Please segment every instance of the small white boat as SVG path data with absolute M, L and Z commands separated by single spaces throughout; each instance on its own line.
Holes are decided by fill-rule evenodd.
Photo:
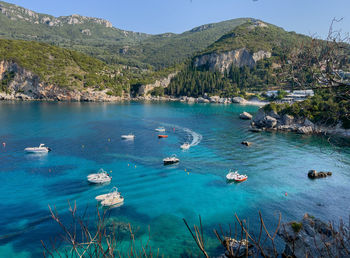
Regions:
M 102 206 L 114 206 L 120 204 L 122 204 L 124 202 L 124 198 L 120 195 L 112 197 L 111 197 L 103 200 L 101 203 Z
M 246 175 L 242 175 L 237 172 L 239 171 L 231 172 L 231 169 L 230 172 L 226 175 L 226 179 L 230 181 L 242 182 L 246 180 L 247 180 L 248 176 Z
M 187 142 L 186 142 L 179 147 L 182 149 L 188 149 L 192 146 Z
M 125 135 L 121 135 L 121 138 L 127 140 L 133 140 L 135 137 L 135 135 L 134 135 L 130 133 L 131 134 Z
M 160 132 L 165 132 L 166 131 L 164 127 L 159 127 L 155 129 L 155 131 Z
M 96 196 L 95 199 L 98 201 L 103 201 L 103 200 L 111 198 L 120 196 L 120 193 L 119 193 L 117 188 L 115 186 L 109 193 Z
M 28 147 L 24 149 L 26 152 L 31 153 L 46 153 L 50 151 L 51 151 L 51 149 L 43 145 L 46 145 L 44 144 L 40 144 L 39 147 Z
M 88 175 L 87 178 L 87 179 L 90 183 L 99 184 L 109 183 L 110 182 L 112 178 L 107 172 L 102 169 L 100 169 L 98 173 Z
M 174 164 L 179 162 L 180 161 L 176 156 L 175 154 L 170 157 L 168 157 L 163 159 L 164 165 Z

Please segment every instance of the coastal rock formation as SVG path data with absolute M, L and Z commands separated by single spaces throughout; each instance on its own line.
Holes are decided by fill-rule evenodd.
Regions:
M 169 85 L 171 80 L 177 73 L 171 73 L 165 78 L 157 80 L 156 81 L 155 83 L 144 85 L 140 86 L 140 87 L 138 90 L 138 95 L 146 95 L 150 93 L 155 87 L 161 87 L 165 88 Z
M 122 97 L 111 96 L 107 94 L 108 90 L 99 91 L 91 88 L 87 88 L 80 90 L 72 90 L 66 87 L 61 87 L 57 85 L 41 82 L 39 77 L 33 73 L 21 67 L 14 62 L 6 61 L 0 61 L 0 82 L 6 73 L 10 73 L 14 76 L 7 86 L 6 92 L 0 92 L 0 100 L 44 100 L 67 101 L 104 101 L 108 102 L 113 101 L 119 101 Z
M 339 233 L 329 224 L 325 223 L 318 219 L 306 213 L 300 222 L 291 222 L 283 224 L 279 229 L 278 234 L 286 243 L 283 255 L 286 257 L 305 257 L 306 254 L 309 257 L 330 257 L 330 254 L 335 254 L 339 257 L 348 257 L 347 249 L 348 251 L 350 248 L 350 243 L 347 234 Z M 341 230 L 344 232 L 349 232 L 349 228 L 341 224 Z
M 252 128 L 255 128 L 265 130 L 273 130 L 290 131 L 302 134 L 310 134 L 314 133 L 318 130 L 313 123 L 309 120 L 304 118 L 297 119 L 290 115 L 285 114 L 281 116 L 274 111 L 266 112 L 262 107 L 257 113 L 254 117 L 251 124 Z
M 233 97 L 232 99 L 232 103 L 243 104 L 245 104 L 247 102 L 244 98 L 240 97 Z
M 321 178 L 325 178 L 325 177 L 333 175 L 332 174 L 332 172 L 318 172 L 315 170 L 310 170 L 308 173 L 308 177 L 311 179 Z
M 200 67 L 204 66 L 208 67 L 210 71 L 218 70 L 223 73 L 224 71 L 228 69 L 233 65 L 239 67 L 247 66 L 254 67 L 258 61 L 262 59 L 271 57 L 271 53 L 266 51 L 260 50 L 254 53 L 250 53 L 247 49 L 243 48 L 237 49 L 232 51 L 217 53 L 216 52 L 196 57 L 193 62 L 194 67 Z
M 350 129 L 346 129 L 342 128 L 342 124 L 338 123 L 335 127 L 328 127 L 323 125 L 319 125 L 314 123 L 308 119 L 304 117 L 299 117 L 297 118 L 287 114 L 281 115 L 278 114 L 274 111 L 270 111 L 268 112 L 261 108 L 252 119 L 251 126 L 250 130 L 255 131 L 271 130 L 278 131 L 282 131 L 293 132 L 307 135 L 312 134 L 333 135 L 337 135 L 343 137 L 350 138 Z
M 240 119 L 247 120 L 251 120 L 253 116 L 247 112 L 244 112 L 240 114 L 239 117 Z

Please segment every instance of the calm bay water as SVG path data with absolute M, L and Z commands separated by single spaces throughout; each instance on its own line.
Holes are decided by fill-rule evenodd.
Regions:
M 306 211 L 325 220 L 336 220 L 349 217 L 350 211 L 350 149 L 345 147 L 338 153 L 321 137 L 279 133 L 252 133 L 248 131 L 249 121 L 238 120 L 238 115 L 244 111 L 254 113 L 259 108 L 251 106 L 168 103 L 137 103 L 115 104 L 85 103 L 5 103 L 0 103 L 0 141 L 7 144 L 0 146 L 0 196 L 0 257 L 28 257 L 41 255 L 42 250 L 40 240 L 47 241 L 61 232 L 49 216 L 48 204 L 56 206 L 63 219 L 68 216 L 68 200 L 91 212 L 96 210 L 95 196 L 109 191 L 113 186 L 117 186 L 125 198 L 124 205 L 111 211 L 110 219 L 134 225 L 138 239 L 145 241 L 148 237 L 148 224 L 150 228 L 152 246 L 160 249 L 161 253 L 172 257 L 196 251 L 195 245 L 181 218 L 186 218 L 191 224 L 196 223 L 199 213 L 202 218 L 209 248 L 213 254 L 219 253 L 218 244 L 211 232 L 213 228 L 234 222 L 234 213 L 248 219 L 253 228 L 260 209 L 268 223 L 274 223 L 280 211 L 284 221 L 300 219 Z M 96 172 L 100 167 L 112 172 L 113 180 L 109 186 L 91 186 L 86 181 L 86 175 Z M 226 184 L 225 176 L 231 167 L 249 175 L 248 181 L 240 184 Z M 44 143 L 54 150 L 48 154 L 39 156 L 24 153 L 23 148 Z M 333 177 L 312 181 L 307 178 L 308 169 L 332 171 Z M 178 165 L 164 167 L 161 159 L 174 153 L 182 160 Z M 168 139 L 158 139 L 154 129 L 162 124 L 167 129 Z M 119 135 L 133 132 L 136 136 L 135 141 L 122 141 Z M 186 140 L 194 145 L 187 151 L 182 151 L 179 147 Z M 244 139 L 254 144 L 248 148 L 239 144 Z

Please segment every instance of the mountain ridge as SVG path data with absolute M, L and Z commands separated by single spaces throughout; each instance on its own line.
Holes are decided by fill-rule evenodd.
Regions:
M 241 18 L 215 23 L 201 25 L 179 34 L 171 33 L 155 34 L 155 35 L 124 30 L 113 27 L 111 23 L 103 19 L 75 15 L 55 17 L 48 14 L 41 14 L 19 6 L 0 1 L 0 38 L 10 39 L 33 40 L 79 51 L 110 63 L 122 64 L 147 68 L 150 66 L 158 69 L 171 66 L 184 61 L 196 52 L 204 49 L 236 26 L 245 22 L 250 18 Z

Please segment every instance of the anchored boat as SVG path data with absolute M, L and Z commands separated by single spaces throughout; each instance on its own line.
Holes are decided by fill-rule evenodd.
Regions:
M 160 132 L 165 132 L 165 128 L 163 127 L 159 127 L 155 129 L 155 131 Z
M 113 188 L 109 193 L 96 196 L 95 199 L 98 201 L 102 201 L 106 199 L 120 196 L 120 193 L 119 193 L 117 188 L 115 187 L 113 187 Z
M 158 135 L 158 138 L 168 138 L 168 135 Z
M 51 149 L 43 145 L 46 145 L 44 144 L 40 144 L 39 147 L 28 147 L 24 149 L 27 153 L 47 153 L 47 152 L 51 151 Z
M 247 180 L 248 176 L 246 175 L 242 175 L 237 172 L 239 171 L 231 172 L 231 169 L 230 171 L 226 176 L 227 180 L 230 181 L 242 182 Z
M 98 173 L 91 174 L 87 176 L 87 180 L 91 183 L 96 184 L 100 184 L 109 183 L 111 181 L 112 177 L 105 171 L 101 168 L 98 172 Z
M 179 162 L 180 161 L 176 156 L 175 154 L 170 157 L 168 157 L 163 159 L 164 165 L 174 164 Z
M 113 196 L 109 198 L 104 199 L 101 203 L 102 206 L 114 206 L 120 204 L 122 204 L 124 201 L 124 197 L 123 197 L 120 195 L 116 196 Z
M 127 140 L 132 140 L 136 137 L 134 136 L 136 135 L 130 134 L 126 135 L 121 135 L 121 138 Z

